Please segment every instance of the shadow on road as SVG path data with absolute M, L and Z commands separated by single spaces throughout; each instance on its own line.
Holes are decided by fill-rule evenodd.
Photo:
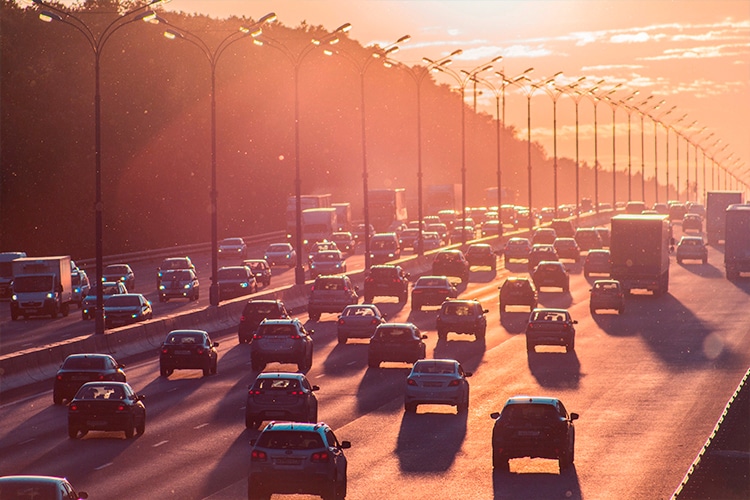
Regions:
M 466 414 L 443 413 L 424 413 L 421 406 L 416 413 L 404 413 L 399 431 L 395 453 L 398 458 L 401 471 L 413 474 L 429 474 L 446 471 L 452 466 L 456 455 L 459 451 L 465 438 L 467 426 L 467 419 Z
M 536 500 L 561 499 L 582 500 L 582 494 L 575 466 L 559 474 L 500 472 L 493 472 L 493 500 Z M 510 469 L 513 470 L 513 464 Z
M 545 350 L 534 352 L 528 352 L 528 362 L 531 373 L 540 385 L 546 388 L 560 388 L 573 389 L 578 387 L 580 382 L 580 362 L 575 351 L 567 354 L 562 347 L 537 346 L 537 349 L 543 349 Z

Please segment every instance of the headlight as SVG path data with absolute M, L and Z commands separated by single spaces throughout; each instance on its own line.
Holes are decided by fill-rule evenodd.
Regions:
M 190 289 L 192 287 L 192 283 L 188 283 L 183 286 L 184 289 Z
M 287 259 L 291 258 L 291 254 L 289 253 L 287 253 L 286 256 Z
M 394 256 L 394 254 L 392 253 L 390 253 L 387 255 L 391 258 L 395 257 Z
M 340 263 L 336 263 L 336 268 L 340 268 L 342 264 Z
M 11 300 L 16 301 L 18 300 L 18 298 L 16 294 L 13 294 L 11 298 Z
M 46 296 L 49 300 L 50 299 L 54 298 L 54 294 L 52 293 L 47 293 Z
M 159 288 L 160 290 L 164 290 L 166 287 L 164 285 L 160 285 Z
M 246 288 L 250 285 L 246 282 L 243 282 L 239 285 L 243 288 Z

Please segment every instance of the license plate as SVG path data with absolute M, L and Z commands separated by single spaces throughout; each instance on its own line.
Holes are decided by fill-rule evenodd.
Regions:
M 73 376 L 72 375 L 71 380 L 76 381 L 82 381 L 89 380 L 89 377 L 88 377 L 84 375 L 83 376 L 79 375 L 77 376 Z
M 88 420 L 87 422 L 87 426 L 94 427 L 100 427 L 106 425 L 106 421 L 98 420 Z
M 518 435 L 521 436 L 530 436 L 534 437 L 539 435 L 539 431 L 518 431 Z
M 424 385 L 426 387 L 440 387 L 443 385 L 439 382 L 425 382 Z
M 174 351 L 176 355 L 188 355 L 192 352 L 189 350 L 176 350 Z
M 275 458 L 275 463 L 279 465 L 299 465 L 301 462 L 301 460 L 296 458 L 277 458 L 276 460 Z
M 36 314 L 40 311 L 37 309 L 28 309 L 25 311 L 31 314 Z

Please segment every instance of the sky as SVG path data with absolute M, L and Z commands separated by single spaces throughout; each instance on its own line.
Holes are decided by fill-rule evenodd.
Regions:
M 483 66 L 498 55 L 504 57 L 481 76 L 499 89 L 500 79 L 493 73 L 500 72 L 510 78 L 533 66 L 529 76 L 532 83 L 540 83 L 559 72 L 554 85 L 562 88 L 585 76 L 577 88 L 585 90 L 604 80 L 594 92 L 609 95 L 616 104 L 639 92 L 627 102 L 659 119 L 659 150 L 665 149 L 665 129 L 671 138 L 669 162 L 695 162 L 693 145 L 687 158 L 688 138 L 750 185 L 750 0 L 274 0 L 172 0 L 163 9 L 225 18 L 235 15 L 257 19 L 269 12 L 275 12 L 280 23 L 293 27 L 305 22 L 332 30 L 348 21 L 352 26 L 349 36 L 364 45 L 389 45 L 407 33 L 411 38 L 393 58 L 412 65 L 426 57 L 436 60 L 459 48 L 464 52 L 454 59 L 451 69 L 469 71 Z M 553 95 L 540 90 L 532 94 L 532 140 L 542 143 L 551 156 L 553 149 L 553 130 L 557 132 L 558 155 L 575 158 L 575 117 L 573 100 L 564 95 L 556 100 L 557 122 L 553 121 Z M 612 117 L 614 108 L 616 163 L 621 170 L 627 162 L 628 113 L 625 106 L 600 101 L 597 107 L 598 137 L 602 165 L 612 165 Z M 528 86 L 511 85 L 506 88 L 506 122 L 526 136 Z M 579 130 L 582 156 L 592 156 L 594 106 L 589 98 L 580 99 Z M 487 89 L 476 97 L 480 109 L 494 115 L 495 96 Z M 631 109 L 633 143 L 640 143 L 640 115 Z M 653 142 L 653 122 L 646 118 L 645 126 L 646 142 Z M 448 77 L 444 82 L 455 86 L 455 81 Z

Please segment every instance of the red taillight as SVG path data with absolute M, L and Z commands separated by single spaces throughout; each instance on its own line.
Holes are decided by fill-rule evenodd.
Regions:
M 245 322 L 246 320 L 246 318 L 243 314 L 240 319 L 241 322 Z
M 326 451 L 322 451 L 324 452 L 316 452 L 312 454 L 311 459 L 312 462 L 328 462 L 330 457 L 329 453 Z
M 63 379 L 62 375 L 58 374 L 56 377 L 57 380 L 63 380 Z
M 197 354 L 200 355 L 204 354 L 204 349 L 202 347 L 198 347 L 196 351 Z
M 257 333 L 253 335 L 253 339 L 260 339 L 264 337 L 260 334 Z
M 457 380 L 451 380 L 448 385 L 450 387 L 452 387 L 459 386 L 460 382 L 460 381 L 456 379 Z
M 380 324 L 380 321 L 376 319 L 374 319 L 370 321 L 372 325 L 376 325 Z
M 105 380 L 106 378 L 107 377 L 103 374 L 99 374 L 98 379 L 99 380 Z
M 252 450 L 251 455 L 251 460 L 254 461 L 267 461 L 267 455 L 264 451 L 258 450 Z
M 343 319 L 344 318 L 342 318 L 338 320 L 338 324 L 340 325 L 344 325 L 345 323 Z
M 407 379 L 407 385 L 413 386 L 417 386 L 417 384 L 415 380 L 411 379 Z
M 401 281 L 397 278 L 394 278 L 393 281 L 394 284 L 397 284 Z
M 74 404 L 73 404 L 69 406 L 69 410 L 72 411 L 78 411 L 78 405 Z
M 121 404 L 117 406 L 117 411 L 120 412 L 126 411 L 126 406 Z
M 301 338 L 300 335 L 296 334 L 293 334 L 289 337 L 292 339 L 297 339 Z
M 161 354 L 167 354 L 169 353 L 169 349 L 167 347 L 163 347 L 165 348 L 162 348 L 161 352 L 163 353 Z
M 250 395 L 258 395 L 262 394 L 262 391 L 260 390 L 252 390 L 252 389 L 248 391 L 249 396 Z
M 303 391 L 295 390 L 290 392 L 290 395 L 299 396 L 305 395 Z

